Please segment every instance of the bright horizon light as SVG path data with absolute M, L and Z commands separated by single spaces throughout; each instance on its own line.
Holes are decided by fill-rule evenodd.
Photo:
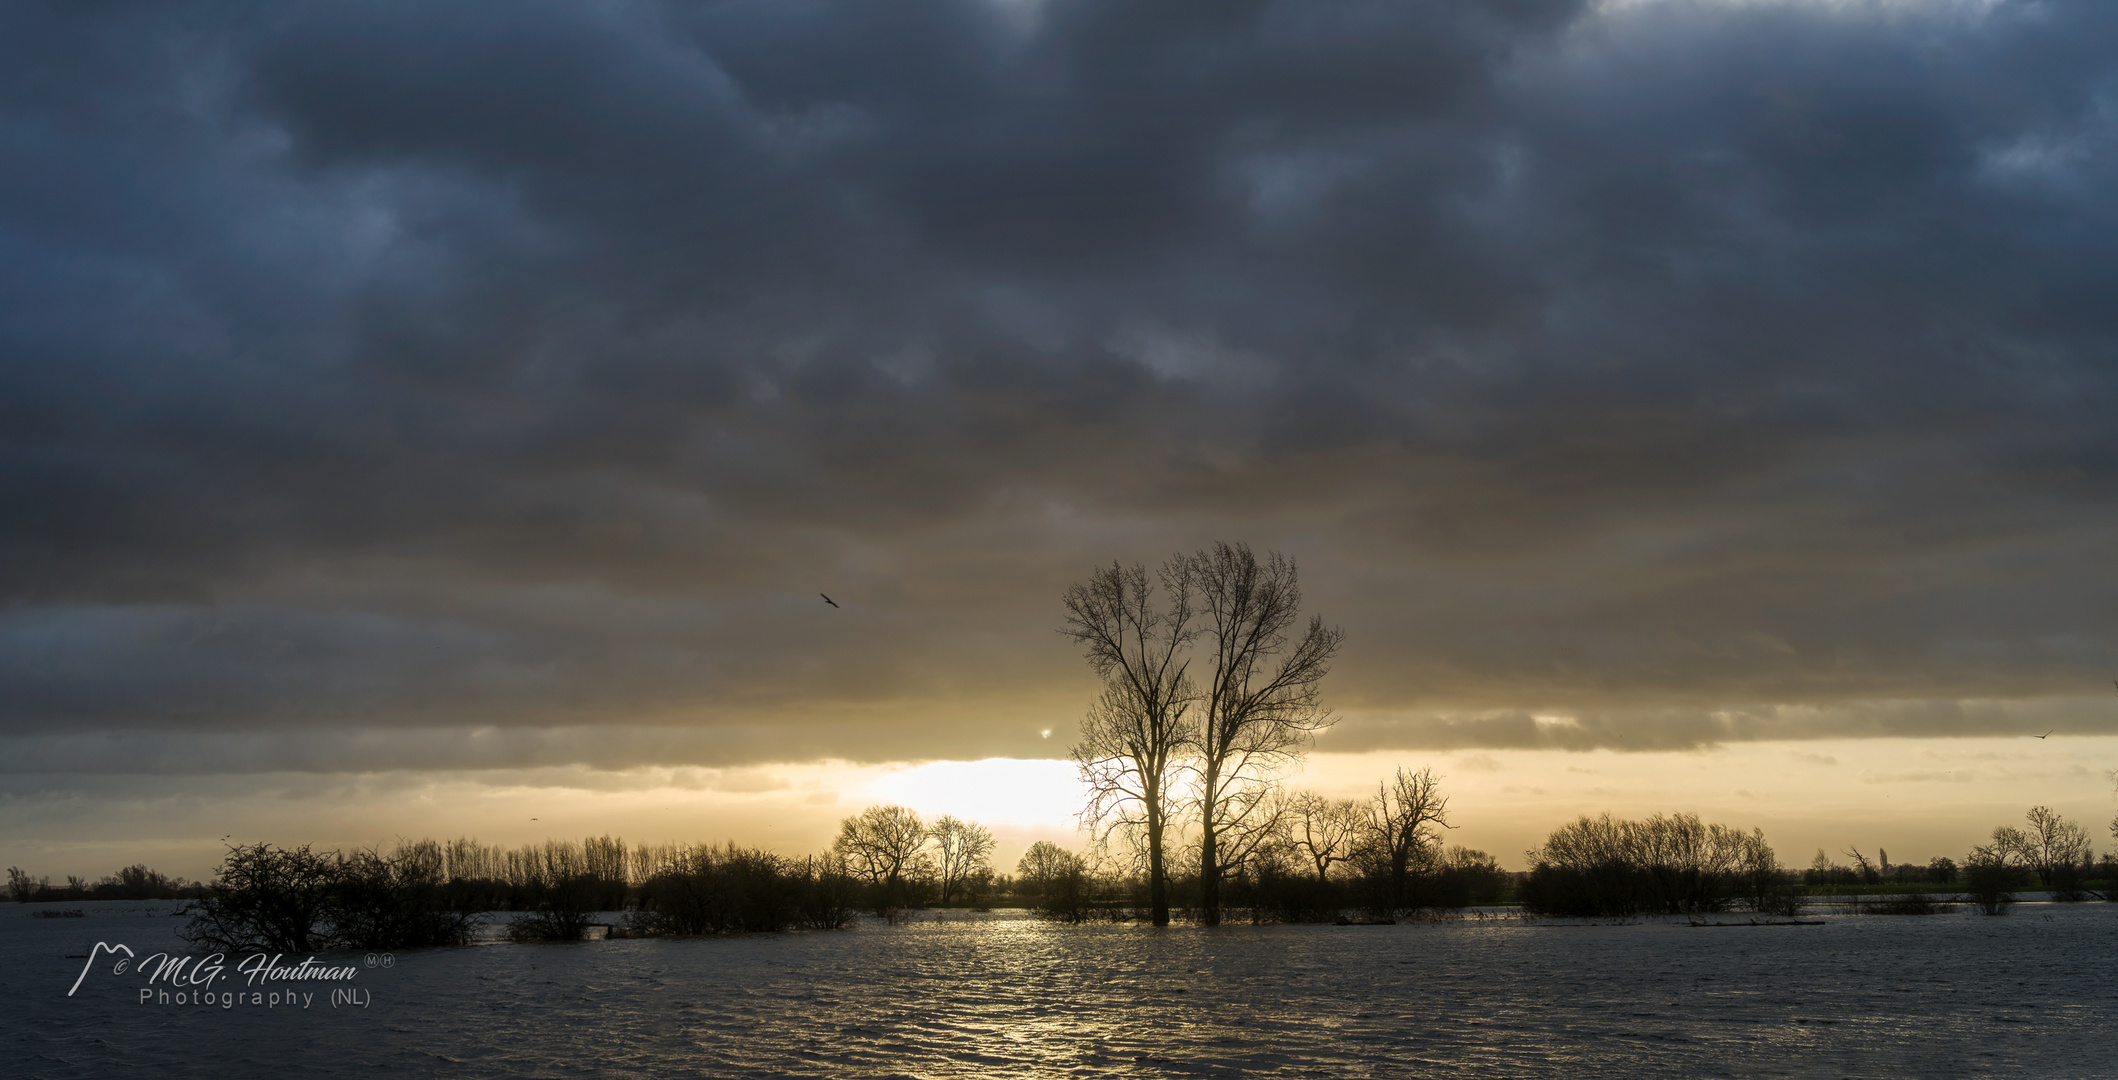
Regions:
M 736 769 L 591 769 L 584 767 L 440 773 L 278 774 L 195 779 L 131 778 L 90 813 L 63 824 L 53 819 L 13 858 L 39 874 L 99 876 L 135 860 L 194 878 L 205 876 L 223 853 L 218 837 L 329 848 L 388 847 L 400 838 L 467 836 L 505 846 L 606 835 L 634 843 L 732 843 L 798 856 L 828 849 L 841 820 L 872 804 L 901 803 L 930 821 L 945 814 L 984 825 L 996 834 L 995 868 L 1009 873 L 1027 845 L 1045 839 L 1081 851 L 1090 841 L 1075 819 L 1085 798 L 1072 762 L 1056 759 L 989 758 L 911 763 L 781 762 Z M 1450 844 L 1484 850 L 1514 870 L 1551 829 L 1581 814 L 1639 817 L 1658 812 L 1695 812 L 1710 821 L 1763 830 L 1784 864 L 1802 867 L 1819 847 L 1836 858 L 1847 846 L 1888 848 L 1895 862 L 1960 856 L 1999 824 L 2017 824 L 2031 805 L 2048 805 L 2086 828 L 2099 850 L 2111 849 L 2112 771 L 2118 767 L 2118 735 L 2047 740 L 2023 738 L 1861 739 L 1736 743 L 1701 750 L 1650 752 L 1478 749 L 1314 754 L 1284 778 L 1287 786 L 1341 798 L 1366 798 L 1397 768 L 1432 767 L 1451 803 Z

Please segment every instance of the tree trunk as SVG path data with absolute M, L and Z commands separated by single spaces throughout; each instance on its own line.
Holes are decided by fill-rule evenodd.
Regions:
M 1203 925 L 1211 927 L 1220 925 L 1219 884 L 1219 868 L 1217 862 L 1217 835 L 1209 826 L 1202 834 L 1200 880 L 1200 920 Z
M 1218 773 L 1217 762 L 1209 758 L 1203 779 L 1203 807 L 1200 816 L 1202 829 L 1200 858 L 1199 907 L 1201 924 L 1211 927 L 1220 925 L 1218 842 L 1218 830 L 1215 815 L 1218 808 L 1216 800 Z
M 1161 793 L 1159 784 L 1151 781 L 1145 784 L 1149 857 L 1151 919 L 1153 926 L 1166 927 L 1170 921 L 1163 847 L 1164 817 L 1161 807 Z

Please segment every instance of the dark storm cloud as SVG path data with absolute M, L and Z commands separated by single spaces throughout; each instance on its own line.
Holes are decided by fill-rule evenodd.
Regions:
M 352 730 L 434 728 L 434 765 L 1026 752 L 1017 741 L 1076 712 L 1087 690 L 1053 626 L 1057 591 L 1091 565 L 1239 536 L 1301 556 L 1313 601 L 1352 634 L 1332 694 L 1356 714 L 1345 745 L 1678 745 L 1742 738 L 2009 730 L 2024 717 L 1957 700 L 2076 698 L 2118 654 L 2109 542 L 2113 526 L 2118 15 L 2105 4 L 1158 3 L 898 0 L 890 3 L 13 5 L 0 37 L 0 722 L 16 734 L 278 731 L 248 768 L 376 757 Z M 603 746 L 534 734 L 498 757 L 465 741 L 476 731 L 635 724 L 722 733 Z M 143 770 L 183 756 L 138 744 Z M 25 757 L 61 772 L 67 749 Z
M 1715 709 L 1649 708 L 1574 711 L 1559 715 L 1538 715 L 1517 711 L 1470 711 L 1445 714 L 1346 717 L 1321 737 L 1317 746 L 1328 751 L 1356 753 L 1405 747 L 1551 749 L 1583 751 L 1601 748 L 1641 752 L 1698 750 L 1733 741 L 1959 736 L 2107 731 L 2108 703 L 2100 697 L 2006 701 L 1984 700 L 1912 701 L 1871 700 L 1818 706 L 1734 706 Z

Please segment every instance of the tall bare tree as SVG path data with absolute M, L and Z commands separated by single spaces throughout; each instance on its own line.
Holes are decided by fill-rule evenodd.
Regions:
M 1181 759 L 1196 739 L 1191 706 L 1197 693 L 1187 675 L 1186 651 L 1197 635 L 1191 587 L 1185 560 L 1172 558 L 1159 575 L 1164 597 L 1159 600 L 1145 567 L 1113 565 L 1070 587 L 1064 595 L 1067 617 L 1063 632 L 1083 647 L 1086 660 L 1104 683 L 1081 728 L 1081 739 L 1070 750 L 1090 793 L 1082 817 L 1103 841 L 1115 831 L 1140 837 L 1146 850 L 1152 921 L 1160 927 L 1170 921 L 1165 844 L 1173 809 L 1172 784 Z
M 941 902 L 945 904 L 961 898 L 968 891 L 983 889 L 982 883 L 991 877 L 990 857 L 995 845 L 994 835 L 983 826 L 943 815 L 929 828 L 928 835 L 934 846 L 939 880 Z
M 1379 871 L 1384 875 L 1388 906 L 1394 909 L 1404 907 L 1412 871 L 1430 861 L 1442 844 L 1440 829 L 1452 828 L 1447 819 L 1447 798 L 1440 793 L 1439 783 L 1429 767 L 1412 772 L 1400 767 L 1390 782 L 1380 785 L 1376 799 L 1369 805 L 1369 838 Z
M 1301 600 L 1295 561 L 1273 551 L 1261 562 L 1245 544 L 1220 543 L 1184 561 L 1204 618 L 1201 633 L 1211 655 L 1196 754 L 1200 866 L 1200 916 L 1208 926 L 1220 922 L 1220 883 L 1225 873 L 1239 864 L 1270 832 L 1269 785 L 1282 769 L 1306 750 L 1315 732 L 1330 725 L 1330 713 L 1319 705 L 1319 687 L 1344 636 L 1314 615 L 1296 636 Z

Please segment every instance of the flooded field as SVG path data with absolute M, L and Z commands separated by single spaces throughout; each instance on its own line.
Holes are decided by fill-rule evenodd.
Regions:
M 111 956 L 86 959 L 98 942 L 127 945 L 139 958 L 181 945 L 169 904 L 66 904 L 83 918 L 30 919 L 34 905 L 0 907 L 0 954 L 13 978 L 4 1074 L 34 1077 L 182 1076 L 830 1076 L 1806 1077 L 2113 1076 L 2118 996 L 2105 971 L 2118 946 L 2118 904 L 2027 904 L 1998 919 L 1958 911 L 1934 917 L 1826 916 L 1823 925 L 1694 927 L 1678 922 L 1583 924 L 1482 919 L 1376 927 L 1055 927 L 1007 912 L 831 933 L 711 940 L 612 940 L 575 945 L 501 946 L 317 959 L 357 971 L 342 980 L 246 984 L 233 959 L 197 1001 L 162 1004 L 136 970 L 115 976 Z M 286 987 L 286 1004 L 251 1004 L 266 985 Z M 333 1006 L 331 988 L 359 991 Z

